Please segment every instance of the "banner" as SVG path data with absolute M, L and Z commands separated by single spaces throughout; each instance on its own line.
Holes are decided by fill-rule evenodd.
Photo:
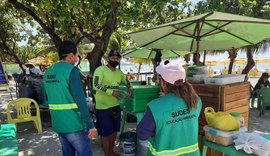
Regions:
M 1 62 L 0 63 L 0 87 L 3 86 L 8 86 L 8 81 L 4 71 L 4 69 Z

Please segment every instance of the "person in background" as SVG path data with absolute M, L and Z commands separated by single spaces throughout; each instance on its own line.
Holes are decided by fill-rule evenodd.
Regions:
M 29 63 L 29 64 L 24 65 L 29 69 L 26 69 L 26 74 L 35 75 L 41 75 L 41 70 L 35 67 L 34 65 Z
M 263 87 L 269 87 L 270 85 L 268 78 L 269 78 L 269 74 L 267 73 L 262 73 L 262 74 L 255 86 L 253 92 L 251 93 L 255 96 L 257 96 L 257 92 Z
M 149 103 L 147 109 L 143 118 L 137 127 L 136 131 L 138 139 L 144 140 L 148 140 L 148 155 L 184 155 L 200 156 L 200 151 L 198 145 L 198 120 L 202 106 L 201 100 L 196 93 L 191 84 L 186 81 L 186 74 L 184 68 L 181 66 L 170 63 L 171 64 L 165 65 L 159 65 L 156 69 L 159 79 L 161 87 L 166 94 L 154 100 Z
M 165 60 L 164 63 L 164 65 L 166 65 L 170 63 L 170 61 L 169 60 Z
M 68 155 L 73 156 L 77 155 L 80 156 L 92 156 L 91 142 L 89 138 L 94 138 L 96 134 L 96 130 L 93 123 L 88 110 L 85 95 L 83 89 L 79 71 L 74 65 L 78 61 L 79 52 L 78 52 L 75 44 L 70 41 L 63 41 L 59 48 L 58 54 L 60 59 L 60 61 L 54 64 L 48 68 L 44 76 L 44 85 L 46 98 L 49 108 L 51 116 L 52 125 L 52 129 L 57 132 L 62 146 L 62 153 L 64 156 Z
M 128 79 L 126 80 L 130 80 L 129 81 L 134 79 L 134 76 L 131 75 L 130 72 L 127 72 L 126 78 Z
M 96 100 L 96 109 L 97 121 L 98 133 L 101 137 L 103 149 L 105 156 L 120 156 L 113 151 L 115 141 L 117 136 L 117 132 L 119 132 L 120 128 L 121 113 L 118 99 L 121 97 L 121 93 L 118 90 L 119 84 L 123 83 L 130 87 L 129 83 L 124 74 L 121 70 L 116 68 L 119 65 L 121 58 L 119 51 L 115 50 L 110 50 L 108 54 L 108 64 L 99 67 L 95 70 L 93 78 L 93 88 L 96 92 L 95 96 Z
M 193 59 L 194 65 L 198 66 L 204 66 L 203 62 L 199 61 L 199 64 L 197 65 L 197 53 L 194 53 L 193 55 Z M 198 58 L 200 59 L 200 54 L 198 54 Z

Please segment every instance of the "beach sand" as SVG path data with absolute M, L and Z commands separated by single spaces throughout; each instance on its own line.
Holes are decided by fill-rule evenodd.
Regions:
M 56 156 L 61 155 L 61 148 L 57 133 L 53 132 L 50 126 L 49 111 L 41 111 L 42 124 L 43 128 L 43 133 L 39 135 L 34 127 L 33 123 L 30 122 L 17 124 L 17 128 L 18 148 L 19 156 L 32 155 L 37 155 L 41 156 L 54 155 Z M 249 130 L 255 130 L 265 132 L 270 132 L 270 121 L 269 123 L 270 115 L 270 111 L 266 109 L 266 114 L 259 118 L 259 111 L 255 109 L 250 109 L 249 120 Z M 6 118 L 6 108 L 7 104 L 11 99 L 9 91 L 5 90 L 0 90 L 0 108 L 1 114 L 0 119 L 2 124 L 7 123 Z M 104 155 L 101 146 L 100 138 L 98 136 L 97 139 L 92 140 L 92 147 L 94 156 L 100 156 Z M 13 97 L 16 97 L 15 89 L 15 85 L 14 81 L 10 81 L 10 86 L 12 93 Z M 126 127 L 126 131 L 134 130 L 136 123 L 128 123 Z M 249 78 L 249 80 L 253 86 L 257 83 L 258 78 Z M 119 142 L 116 146 L 116 151 L 120 152 Z

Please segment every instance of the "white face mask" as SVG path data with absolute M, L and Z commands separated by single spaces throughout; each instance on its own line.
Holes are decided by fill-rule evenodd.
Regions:
M 77 60 L 74 64 L 74 66 L 78 66 L 80 62 L 80 58 L 78 57 L 77 56 Z

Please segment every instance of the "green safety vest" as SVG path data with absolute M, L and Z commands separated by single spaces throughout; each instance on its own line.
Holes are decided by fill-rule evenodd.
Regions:
M 198 107 L 189 111 L 184 100 L 179 98 L 174 94 L 167 94 L 155 100 L 154 100 L 149 103 L 149 107 L 153 115 L 155 121 L 156 127 L 155 135 L 148 140 L 148 155 L 171 156 L 185 155 L 186 156 L 200 156 L 200 153 L 198 145 L 198 118 L 200 114 L 201 106 L 201 100 L 198 100 Z
M 54 131 L 63 133 L 67 133 L 79 131 L 85 129 L 86 127 L 85 123 L 84 123 L 80 113 L 76 104 L 70 92 L 69 87 L 69 80 L 70 74 L 72 70 L 74 67 L 73 65 L 66 62 L 58 62 L 51 66 L 46 72 L 44 76 L 44 86 L 46 93 L 50 112 L 51 116 L 52 127 Z

